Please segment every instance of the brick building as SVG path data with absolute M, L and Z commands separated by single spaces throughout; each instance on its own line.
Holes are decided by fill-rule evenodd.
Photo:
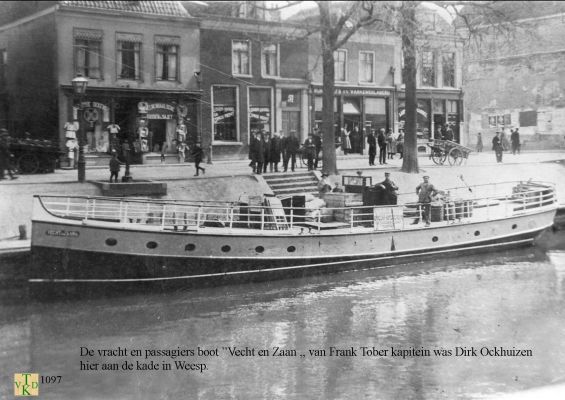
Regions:
M 185 122 L 189 138 L 195 139 L 200 129 L 198 120 L 200 93 L 196 74 L 199 70 L 199 57 L 200 43 L 198 22 L 177 2 L 141 1 L 52 1 L 22 5 L 17 2 L 1 2 L 2 15 L 10 19 L 0 26 L 0 49 L 3 77 L 1 83 L 0 118 L 15 135 L 29 131 L 33 136 L 59 139 L 63 149 L 66 143 L 64 125 L 78 117 L 81 128 L 86 131 L 87 153 L 104 154 L 110 151 L 109 124 L 116 123 L 121 127 L 117 138 L 120 142 L 129 141 L 146 153 L 165 145 L 173 152 L 177 122 Z M 88 78 L 88 88 L 79 108 L 70 83 L 78 74 Z M 143 124 L 148 128 L 149 132 L 144 144 L 139 137 L 139 129 Z
M 488 144 L 496 131 L 503 131 L 509 136 L 509 129 L 519 127 L 522 149 L 547 149 L 565 146 L 565 51 L 563 47 L 563 37 L 565 33 L 565 3 L 557 1 L 546 1 L 536 2 L 533 8 L 531 2 L 500 2 L 501 10 L 513 20 L 512 25 L 515 29 L 511 40 L 490 36 L 478 46 L 467 48 L 464 86 L 466 102 L 468 142 L 476 143 L 477 132 L 482 132 L 483 141 Z

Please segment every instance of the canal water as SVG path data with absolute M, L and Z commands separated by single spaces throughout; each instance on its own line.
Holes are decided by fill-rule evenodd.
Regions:
M 546 232 L 537 247 L 408 264 L 389 270 L 368 270 L 290 280 L 165 293 L 150 293 L 97 299 L 38 302 L 16 295 L 4 296 L 0 308 L 0 398 L 12 398 L 14 373 L 40 373 L 39 392 L 42 399 L 483 399 L 533 388 L 558 386 L 565 382 L 565 232 Z M 119 370 L 101 370 L 103 365 Z

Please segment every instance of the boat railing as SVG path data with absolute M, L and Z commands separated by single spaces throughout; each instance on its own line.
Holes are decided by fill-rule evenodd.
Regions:
M 204 228 L 241 229 L 253 229 L 265 231 L 285 231 L 297 229 L 301 232 L 319 232 L 326 229 L 346 229 L 399 230 L 412 229 L 423 220 L 424 212 L 429 212 L 433 224 L 451 224 L 463 222 L 474 222 L 507 218 L 537 211 L 541 208 L 555 206 L 557 201 L 554 187 L 537 183 L 519 184 L 514 183 L 506 196 L 457 197 L 457 191 L 450 191 L 450 195 L 441 201 L 426 204 L 408 203 L 401 205 L 322 208 L 313 210 L 307 208 L 257 205 L 237 202 L 177 202 L 115 198 L 91 197 L 38 196 L 44 208 L 51 214 L 62 218 L 105 223 L 132 224 L 148 226 L 161 230 L 196 231 Z

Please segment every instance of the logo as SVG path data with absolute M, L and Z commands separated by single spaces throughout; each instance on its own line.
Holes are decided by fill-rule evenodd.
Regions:
M 31 396 L 39 396 L 39 374 L 29 373 L 15 373 L 14 376 L 14 396 L 24 396 L 26 397 Z

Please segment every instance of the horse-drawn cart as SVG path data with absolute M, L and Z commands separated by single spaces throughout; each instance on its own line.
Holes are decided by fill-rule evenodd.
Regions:
M 49 140 L 33 139 L 18 139 L 12 138 L 9 145 L 10 152 L 13 156 L 12 162 L 17 169 L 19 173 L 26 174 L 54 172 L 59 158 L 63 153 L 55 142 Z
M 469 148 L 452 141 L 435 139 L 427 145 L 430 147 L 430 157 L 436 165 L 443 165 L 447 159 L 450 166 L 457 166 L 462 164 L 463 160 L 467 160 L 469 155 L 472 150 Z

